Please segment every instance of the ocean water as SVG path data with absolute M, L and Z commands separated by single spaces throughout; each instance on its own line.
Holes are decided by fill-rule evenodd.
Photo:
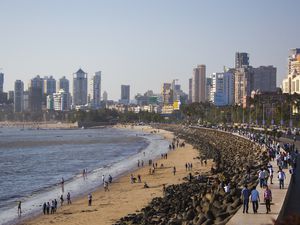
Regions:
M 137 167 L 137 161 L 143 159 L 146 165 L 149 159 L 153 159 L 163 153 L 167 152 L 168 142 L 158 135 L 150 134 L 146 134 L 140 131 L 113 129 L 115 128 L 95 129 L 55 130 L 22 130 L 15 128 L 0 128 L 0 224 L 14 224 L 19 222 L 23 219 L 41 212 L 41 205 L 55 198 L 59 201 L 59 197 L 62 193 L 66 199 L 66 193 L 70 192 L 72 197 L 83 195 L 94 190 L 102 184 L 102 178 L 103 173 L 107 178 L 110 173 L 114 179 L 124 173 Z M 22 216 L 18 218 L 17 211 L 17 201 L 22 200 Z M 83 169 L 88 169 L 87 179 L 83 179 L 82 174 Z M 60 183 L 63 177 L 65 182 L 63 191 Z

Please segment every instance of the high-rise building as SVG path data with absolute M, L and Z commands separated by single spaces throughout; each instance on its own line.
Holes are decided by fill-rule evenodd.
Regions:
M 205 97 L 206 97 L 205 93 L 206 89 L 206 66 L 204 65 L 198 65 L 196 69 L 195 67 L 193 71 L 192 90 L 192 102 L 205 102 Z
M 14 91 L 8 91 L 8 102 L 10 103 L 14 103 Z
M 216 73 L 212 74 L 212 78 L 211 79 L 212 83 L 211 90 L 211 95 L 210 93 L 212 104 L 213 102 L 216 106 L 220 106 L 231 105 L 234 103 L 234 77 L 233 73 L 229 72 L 225 72 L 221 73 Z
M 4 73 L 0 73 L 0 93 L 3 93 L 3 89 L 4 79 Z
M 125 104 L 129 104 L 130 100 L 130 85 L 121 85 L 121 96 L 120 103 Z
M 80 69 L 75 73 L 73 75 L 73 105 L 76 106 L 82 106 L 87 104 L 87 97 L 88 91 L 87 93 L 88 88 L 87 83 L 87 73 L 86 73 L 81 69 Z
M 249 66 L 249 54 L 244 52 L 236 52 L 235 57 L 235 68 L 241 68 Z
M 54 106 L 53 106 L 55 111 L 68 111 L 70 109 L 69 98 L 69 93 L 66 92 L 62 89 L 55 93 L 53 94 L 53 98 Z
M 235 70 L 234 77 L 235 83 L 234 92 L 235 96 L 234 100 L 235 104 L 242 105 L 244 102 L 245 98 L 246 98 L 251 95 L 251 91 L 253 90 L 253 71 L 251 67 L 244 67 L 240 68 L 236 68 Z
M 251 68 L 253 72 L 253 87 L 251 91 L 253 90 L 255 91 L 259 90 L 262 92 L 276 92 L 276 71 L 277 71 L 276 67 L 270 66 L 261 66 L 257 68 Z
M 170 83 L 163 83 L 162 90 L 162 101 L 164 105 L 169 105 L 173 104 L 173 95 L 172 84 Z
M 57 92 L 61 90 L 62 88 L 66 93 L 70 93 L 69 86 L 69 80 L 64 76 L 58 80 L 57 85 Z
M 103 93 L 103 101 L 106 102 L 108 101 L 108 94 L 105 90 Z
M 192 90 L 193 80 L 191 77 L 189 80 L 189 89 L 188 102 L 191 103 L 192 101 Z
M 20 80 L 16 80 L 14 86 L 14 112 L 19 113 L 19 112 L 23 112 L 24 108 L 24 83 Z
M 287 77 L 283 80 L 282 85 L 282 89 L 283 93 L 293 94 L 294 93 L 300 94 L 300 48 L 294 48 L 296 49 L 291 49 L 290 52 L 288 59 L 288 72 Z
M 97 71 L 93 77 L 92 76 L 91 83 L 91 106 L 94 108 L 98 108 L 100 107 L 101 99 L 101 71 Z
M 54 110 L 54 99 L 52 93 L 51 95 L 47 95 L 47 96 L 46 100 L 47 98 L 46 105 L 47 110 Z
M 36 76 L 36 77 L 30 80 L 29 85 L 28 92 L 29 90 L 29 108 L 30 112 L 39 112 L 42 110 L 43 94 L 43 85 L 44 83 L 42 78 L 39 77 L 41 76 Z
M 46 95 L 51 95 L 56 92 L 56 80 L 52 77 L 54 76 L 47 77 L 46 75 L 44 78 L 44 90 L 43 90 L 45 95 L 48 96 Z
M 206 101 L 211 101 L 211 93 L 212 83 L 212 79 L 211 77 L 207 77 L 206 80 Z

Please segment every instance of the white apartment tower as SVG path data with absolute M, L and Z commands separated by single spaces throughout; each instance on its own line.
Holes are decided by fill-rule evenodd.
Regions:
M 101 71 L 97 71 L 93 77 L 92 77 L 90 85 L 91 89 L 91 95 L 90 93 L 91 99 L 91 104 L 92 108 L 96 108 L 96 109 L 100 107 L 101 101 Z

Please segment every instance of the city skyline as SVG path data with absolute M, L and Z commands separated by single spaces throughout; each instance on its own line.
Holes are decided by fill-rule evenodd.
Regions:
M 289 49 L 298 47 L 296 24 L 297 7 L 300 3 L 293 1 L 272 1 L 271 5 L 266 1 L 252 1 L 246 5 L 241 1 L 211 2 L 204 2 L 192 1 L 187 4 L 179 1 L 149 2 L 134 1 L 130 4 L 120 1 L 109 2 L 99 1 L 91 1 L 85 2 L 69 1 L 46 1 L 42 3 L 32 0 L 27 2 L 7 1 L 1 1 L 0 6 L 3 10 L 0 17 L 2 52 L 0 59 L 0 67 L 5 75 L 4 91 L 13 90 L 14 80 L 21 80 L 25 83 L 36 75 L 47 76 L 53 75 L 57 79 L 65 75 L 71 81 L 72 74 L 77 68 L 81 68 L 90 75 L 95 71 L 101 70 L 103 74 L 103 90 L 107 90 L 111 99 L 119 100 L 119 88 L 122 83 L 131 84 L 131 93 L 142 93 L 148 88 L 159 94 L 160 85 L 167 80 L 179 79 L 184 91 L 188 92 L 188 78 L 192 76 L 192 69 L 199 64 L 206 64 L 208 77 L 215 72 L 220 72 L 223 66 L 234 67 L 234 52 L 246 52 L 250 54 L 250 64 L 256 67 L 262 65 L 266 66 L 272 65 L 278 68 L 277 87 L 281 84 L 287 73 L 286 57 Z M 252 14 L 251 18 L 244 16 L 245 5 Z M 211 22 L 211 13 L 217 18 Z M 83 13 L 78 18 L 78 12 Z M 197 13 L 200 8 L 202 13 Z M 215 49 L 219 49 L 216 55 Z

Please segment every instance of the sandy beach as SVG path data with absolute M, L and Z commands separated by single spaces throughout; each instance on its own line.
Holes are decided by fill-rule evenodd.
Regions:
M 74 199 L 72 205 L 66 205 L 58 209 L 56 214 L 52 215 L 42 215 L 19 223 L 24 225 L 59 224 L 65 225 L 84 224 L 94 225 L 105 224 L 112 224 L 122 217 L 128 214 L 137 212 L 145 206 L 155 197 L 159 197 L 163 195 L 163 184 L 170 185 L 184 182 L 183 178 L 191 171 L 186 171 L 185 163 L 193 163 L 193 172 L 205 172 L 210 170 L 211 166 L 211 162 L 209 160 L 207 167 L 201 166 L 200 161 L 195 158 L 200 155 L 198 151 L 187 143 L 184 147 L 169 151 L 167 159 L 159 159 L 154 162 L 158 164 L 158 168 L 153 176 L 149 174 L 149 167 L 146 161 L 143 168 L 138 168 L 133 172 L 134 176 L 141 175 L 142 183 L 130 184 L 130 174 L 126 174 L 112 183 L 109 187 L 109 192 L 105 192 L 103 187 L 99 187 L 97 191 L 93 192 L 93 201 L 92 206 L 88 206 L 88 193 L 83 198 Z M 159 134 L 162 135 L 171 142 L 174 136 L 171 132 L 160 130 Z M 128 127 L 123 129 L 141 129 L 145 132 L 149 132 L 153 130 L 152 128 L 143 126 L 132 127 Z M 176 166 L 176 175 L 173 175 L 173 166 Z M 150 188 L 143 188 L 146 181 Z M 165 166 L 160 168 L 161 163 Z M 119 125 L 117 128 L 121 128 Z

